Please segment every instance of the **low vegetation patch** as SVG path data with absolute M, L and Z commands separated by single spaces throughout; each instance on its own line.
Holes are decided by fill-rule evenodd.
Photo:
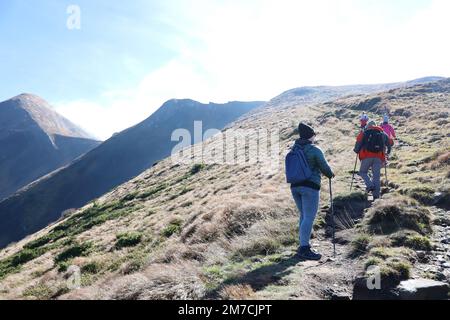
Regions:
M 116 245 L 114 246 L 118 249 L 121 249 L 127 247 L 132 247 L 138 245 L 142 240 L 143 234 L 138 232 L 128 232 L 126 233 L 122 233 L 117 235 Z
M 10 274 L 19 272 L 22 266 L 27 263 L 31 261 L 44 254 L 47 250 L 44 248 L 39 248 L 35 249 L 26 249 L 22 250 L 15 254 L 5 259 L 0 261 L 0 280 L 4 278 Z
M 410 278 L 412 269 L 411 258 L 412 253 L 405 249 L 392 249 L 379 247 L 381 248 L 375 248 L 370 251 L 369 257 L 365 260 L 366 277 L 370 277 L 374 276 L 378 273 L 381 278 L 381 283 L 382 289 L 391 289 L 396 287 L 400 282 Z
M 393 259 L 382 263 L 380 267 L 381 285 L 383 289 L 388 289 L 395 288 L 402 281 L 410 279 L 412 266 L 409 262 L 404 260 Z
M 137 196 L 138 199 L 146 200 L 158 194 L 167 188 L 167 185 L 163 184 L 157 186 L 147 190 Z
M 138 210 L 138 207 L 128 205 L 124 200 L 120 200 L 102 205 L 95 204 L 91 207 L 69 218 L 53 229 L 46 237 L 53 238 L 61 236 L 73 237 L 104 223 L 110 220 L 114 220 L 128 215 Z
M 102 270 L 103 266 L 103 264 L 99 262 L 96 261 L 92 261 L 82 266 L 81 271 L 83 273 L 93 274 L 97 274 Z
M 402 246 L 416 250 L 427 251 L 432 250 L 432 245 L 431 241 L 428 237 L 420 235 L 416 232 L 412 231 L 401 231 L 395 234 L 390 237 L 394 246 Z
M 162 235 L 168 238 L 172 236 L 173 234 L 180 233 L 182 229 L 182 227 L 183 221 L 179 219 L 176 219 L 169 223 L 169 225 L 164 228 L 162 232 Z
M 34 298 L 40 300 L 47 300 L 51 299 L 54 294 L 54 293 L 53 289 L 48 286 L 44 284 L 39 284 L 28 288 L 23 292 L 23 296 L 25 297 L 29 297 Z
M 73 258 L 83 256 L 87 256 L 92 250 L 93 246 L 92 242 L 85 242 L 87 243 L 73 245 L 63 251 L 55 257 L 55 263 L 59 264 L 57 263 L 65 262 Z
M 350 256 L 353 257 L 357 257 L 363 255 L 367 253 L 368 247 L 372 239 L 370 235 L 366 234 L 359 234 L 351 243 L 351 247 Z

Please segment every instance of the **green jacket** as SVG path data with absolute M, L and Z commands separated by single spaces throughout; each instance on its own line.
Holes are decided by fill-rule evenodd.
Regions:
M 299 185 L 294 185 L 291 187 L 304 186 L 311 187 L 315 189 L 320 190 L 321 184 L 321 174 L 325 175 L 328 178 L 332 178 L 334 175 L 326 159 L 322 150 L 318 147 L 312 144 L 310 141 L 306 140 L 299 139 L 294 143 L 302 149 L 306 157 L 311 170 L 312 174 L 311 178 L 306 182 L 302 183 Z

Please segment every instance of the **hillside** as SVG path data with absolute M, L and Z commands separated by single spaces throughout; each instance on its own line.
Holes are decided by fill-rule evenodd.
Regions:
M 31 182 L 53 171 L 58 168 L 66 165 L 81 155 L 97 146 L 100 143 L 75 125 L 55 112 L 48 103 L 39 97 L 28 94 L 23 94 L 0 103 L 0 200 L 4 199 Z
M 225 104 L 203 104 L 190 100 L 171 100 L 166 103 L 156 112 L 143 122 L 116 135 L 68 166 L 52 173 L 27 187 L 20 192 L 0 203 L 0 247 L 3 247 L 43 228 L 60 218 L 62 213 L 69 209 L 81 207 L 90 201 L 109 191 L 116 186 L 138 175 L 158 161 L 170 155 L 171 151 L 178 141 L 171 141 L 172 132 L 179 128 L 187 129 L 194 137 L 194 121 L 202 121 L 203 130 L 215 128 L 220 129 L 252 109 L 260 106 L 263 102 L 232 102 Z M 194 141 L 186 141 L 189 145 Z
M 266 130 L 278 129 L 280 133 L 279 167 L 269 171 L 267 162 L 221 165 L 193 161 L 182 166 L 167 159 L 55 224 L 0 252 L 0 297 L 35 299 L 197 299 L 206 298 L 229 299 L 347 299 L 355 295 L 355 299 L 367 293 L 358 287 L 359 279 L 367 278 L 366 268 L 376 264 L 381 268 L 383 289 L 380 293 L 385 298 L 399 282 L 408 278 L 431 278 L 449 283 L 448 255 L 450 234 L 449 199 L 449 146 L 450 78 L 442 81 L 401 88 L 378 93 L 340 98 L 328 102 L 306 101 L 302 98 L 277 99 L 243 117 L 227 129 Z M 318 131 L 318 143 L 325 152 L 337 176 L 333 185 L 338 226 L 336 258 L 315 262 L 301 262 L 294 255 L 297 244 L 298 215 L 285 180 L 282 159 L 295 139 L 295 129 L 300 120 L 309 121 Z M 361 190 L 361 181 L 357 183 L 356 192 L 348 193 L 355 156 L 352 151 L 357 131 L 358 116 L 364 111 L 378 120 L 386 109 L 393 115 L 392 120 L 398 132 L 399 140 L 389 164 L 389 185 L 385 187 L 383 199 L 371 204 Z M 328 187 L 328 181 L 323 181 L 321 212 L 315 226 L 313 245 L 328 257 L 332 257 Z M 212 154 L 223 149 L 223 141 L 217 135 L 184 155 L 188 161 L 196 153 Z M 258 141 L 262 147 L 268 139 L 250 130 L 250 141 Z M 78 275 L 80 288 L 69 286 Z

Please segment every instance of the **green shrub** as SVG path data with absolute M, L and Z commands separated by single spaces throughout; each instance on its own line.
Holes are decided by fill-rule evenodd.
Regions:
M 417 236 L 408 237 L 405 242 L 405 246 L 411 248 L 416 249 L 414 250 L 431 251 L 432 249 L 432 244 L 429 238 L 428 238 L 424 236 L 417 235 Z
M 66 237 L 65 236 L 64 232 L 60 231 L 56 231 L 58 232 L 53 232 L 46 234 L 46 235 L 39 238 L 28 243 L 23 247 L 26 249 L 35 249 L 43 246 L 46 245 L 51 242 L 54 242 L 64 237 Z
M 39 300 L 47 300 L 51 299 L 54 294 L 53 290 L 51 288 L 44 284 L 39 284 L 28 288 L 23 292 L 23 296 L 26 297 L 33 297 Z
M 162 234 L 164 236 L 168 238 L 172 236 L 172 235 L 176 233 L 180 233 L 182 229 L 182 227 L 181 227 L 183 222 L 182 220 L 176 219 L 177 220 L 173 220 L 167 227 L 163 229 Z
M 83 273 L 96 274 L 100 272 L 102 268 L 102 265 L 98 262 L 94 262 L 91 262 L 83 266 L 82 266 L 81 270 Z
M 167 186 L 164 184 L 162 184 L 158 186 L 151 189 L 149 189 L 138 195 L 137 198 L 142 199 L 147 199 L 156 194 L 166 189 Z
M 87 256 L 91 251 L 93 246 L 91 242 L 87 242 L 87 243 L 80 244 L 76 244 L 66 249 L 55 257 L 55 262 L 57 263 L 64 262 L 70 259 L 81 256 Z
M 69 261 L 65 261 L 57 263 L 57 266 L 58 272 L 63 273 L 61 272 L 66 272 L 71 265 L 71 262 Z
M 14 267 L 22 265 L 32 260 L 41 255 L 41 250 L 36 250 L 26 249 L 19 252 L 13 256 L 12 257 L 11 263 Z
M 138 245 L 142 240 L 143 235 L 141 234 L 143 233 L 133 232 L 126 232 L 128 233 L 124 233 L 117 235 L 116 248 L 119 249 L 126 247 L 130 247 Z
M 38 248 L 36 249 L 24 249 L 9 257 L 5 259 L 0 261 L 0 279 L 2 279 L 10 274 L 14 273 L 19 272 L 22 266 L 27 263 L 39 257 L 47 252 L 48 248 Z
M 366 260 L 365 265 L 365 269 L 367 269 L 372 266 L 378 266 L 382 265 L 383 261 L 382 259 L 375 257 L 370 257 Z
M 394 288 L 402 281 L 410 279 L 411 270 L 411 266 L 408 262 L 402 261 L 394 261 L 392 262 L 388 262 L 381 265 L 380 270 L 381 280 L 381 284 L 383 289 L 389 289 Z
M 130 206 L 121 201 L 115 201 L 102 205 L 94 204 L 93 206 L 71 217 L 56 227 L 50 232 L 50 236 L 54 237 L 53 233 L 57 233 L 64 232 L 65 236 L 73 237 L 107 221 L 114 220 L 128 215 L 137 210 L 137 206 Z

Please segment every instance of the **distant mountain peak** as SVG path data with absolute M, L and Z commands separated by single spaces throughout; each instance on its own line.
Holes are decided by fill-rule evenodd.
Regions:
M 37 95 L 28 93 L 23 93 L 21 94 L 1 103 L 0 105 L 21 109 L 27 112 L 34 122 L 51 138 L 56 135 L 67 137 L 78 138 L 91 139 L 95 140 L 92 136 L 79 127 L 72 123 L 71 121 L 60 115 L 55 111 L 53 109 L 47 101 Z

